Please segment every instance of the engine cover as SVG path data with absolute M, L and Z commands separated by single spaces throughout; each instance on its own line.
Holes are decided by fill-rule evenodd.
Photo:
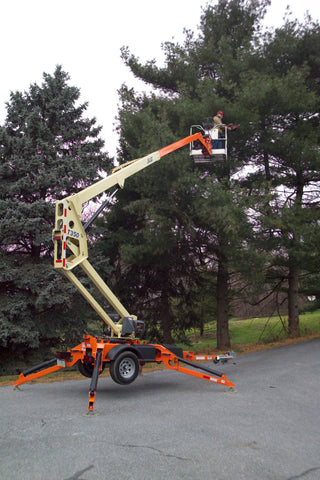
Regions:
M 131 317 L 123 317 L 122 324 L 122 336 L 128 336 L 132 334 L 133 333 L 139 334 L 143 334 L 145 330 L 145 326 L 144 322 L 140 320 L 136 320 Z

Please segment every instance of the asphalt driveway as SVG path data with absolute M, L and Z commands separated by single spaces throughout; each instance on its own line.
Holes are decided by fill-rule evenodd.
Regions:
M 233 390 L 179 373 L 166 370 L 144 374 L 128 387 L 116 384 L 109 378 L 100 378 L 95 406 L 96 415 L 87 416 L 89 379 L 45 384 L 24 384 L 19 392 L 11 387 L 0 388 L 0 478 L 18 480 L 156 480 L 160 479 L 221 480 L 240 479 L 251 480 L 320 480 L 320 339 L 242 356 L 236 358 L 236 366 L 232 363 L 219 367 L 236 386 Z

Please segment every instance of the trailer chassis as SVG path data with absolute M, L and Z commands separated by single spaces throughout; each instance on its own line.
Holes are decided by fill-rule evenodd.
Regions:
M 56 358 L 40 364 L 21 373 L 13 385 L 18 386 L 46 375 L 77 364 L 81 373 L 85 376 L 91 378 L 89 392 L 88 413 L 93 413 L 98 383 L 98 379 L 104 368 L 109 367 L 111 377 L 117 384 L 126 385 L 132 383 L 137 377 L 145 364 L 154 362 L 159 364 L 163 363 L 166 368 L 190 375 L 211 382 L 233 388 L 234 384 L 222 373 L 195 362 L 200 361 L 212 361 L 216 364 L 220 362 L 224 363 L 235 358 L 235 352 L 228 352 L 217 355 L 202 355 L 189 351 L 184 351 L 180 348 L 173 345 L 151 344 L 135 339 L 117 339 L 113 338 L 99 339 L 89 335 L 84 335 L 83 340 L 80 344 L 65 352 L 58 352 Z

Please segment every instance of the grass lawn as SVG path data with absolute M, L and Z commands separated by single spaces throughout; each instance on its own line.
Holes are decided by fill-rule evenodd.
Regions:
M 284 327 L 287 327 L 287 317 L 281 317 L 278 316 L 266 318 L 234 319 L 229 319 L 229 329 L 231 341 L 231 348 L 239 354 L 263 349 L 281 345 L 303 341 L 320 336 L 320 311 L 300 315 L 300 328 L 301 336 L 298 338 L 290 338 L 286 337 Z M 203 336 L 200 336 L 198 331 L 189 332 L 187 336 L 188 340 L 188 344 L 178 344 L 186 350 L 192 350 L 198 353 L 202 352 L 207 353 L 215 351 L 217 347 L 216 340 L 216 324 L 213 322 L 206 324 Z

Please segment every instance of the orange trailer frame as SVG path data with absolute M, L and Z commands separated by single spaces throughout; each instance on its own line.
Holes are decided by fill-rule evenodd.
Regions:
M 123 358 L 128 354 L 136 356 L 140 373 L 144 364 L 154 362 L 159 364 L 163 363 L 168 369 L 186 374 L 214 383 L 233 388 L 234 384 L 227 379 L 226 375 L 222 373 L 195 362 L 202 361 L 212 361 L 216 363 L 224 363 L 235 358 L 234 352 L 228 352 L 217 355 L 208 355 L 196 354 L 192 351 L 185 351 L 173 345 L 153 344 L 135 339 L 126 339 L 122 342 L 113 338 L 99 339 L 90 335 L 84 335 L 82 342 L 73 348 L 65 352 L 58 352 L 57 358 L 38 365 L 20 374 L 17 380 L 12 384 L 17 387 L 27 382 L 37 379 L 43 376 L 76 365 L 79 361 L 83 366 L 87 365 L 91 367 L 85 376 L 91 377 L 91 382 L 89 392 L 88 412 L 93 412 L 99 376 L 106 366 L 112 367 L 121 353 Z M 136 370 L 134 378 L 130 377 L 127 382 L 125 375 L 120 378 L 113 378 L 117 383 L 128 384 L 135 380 L 138 372 Z M 181 364 L 187 365 L 192 368 L 187 368 Z

